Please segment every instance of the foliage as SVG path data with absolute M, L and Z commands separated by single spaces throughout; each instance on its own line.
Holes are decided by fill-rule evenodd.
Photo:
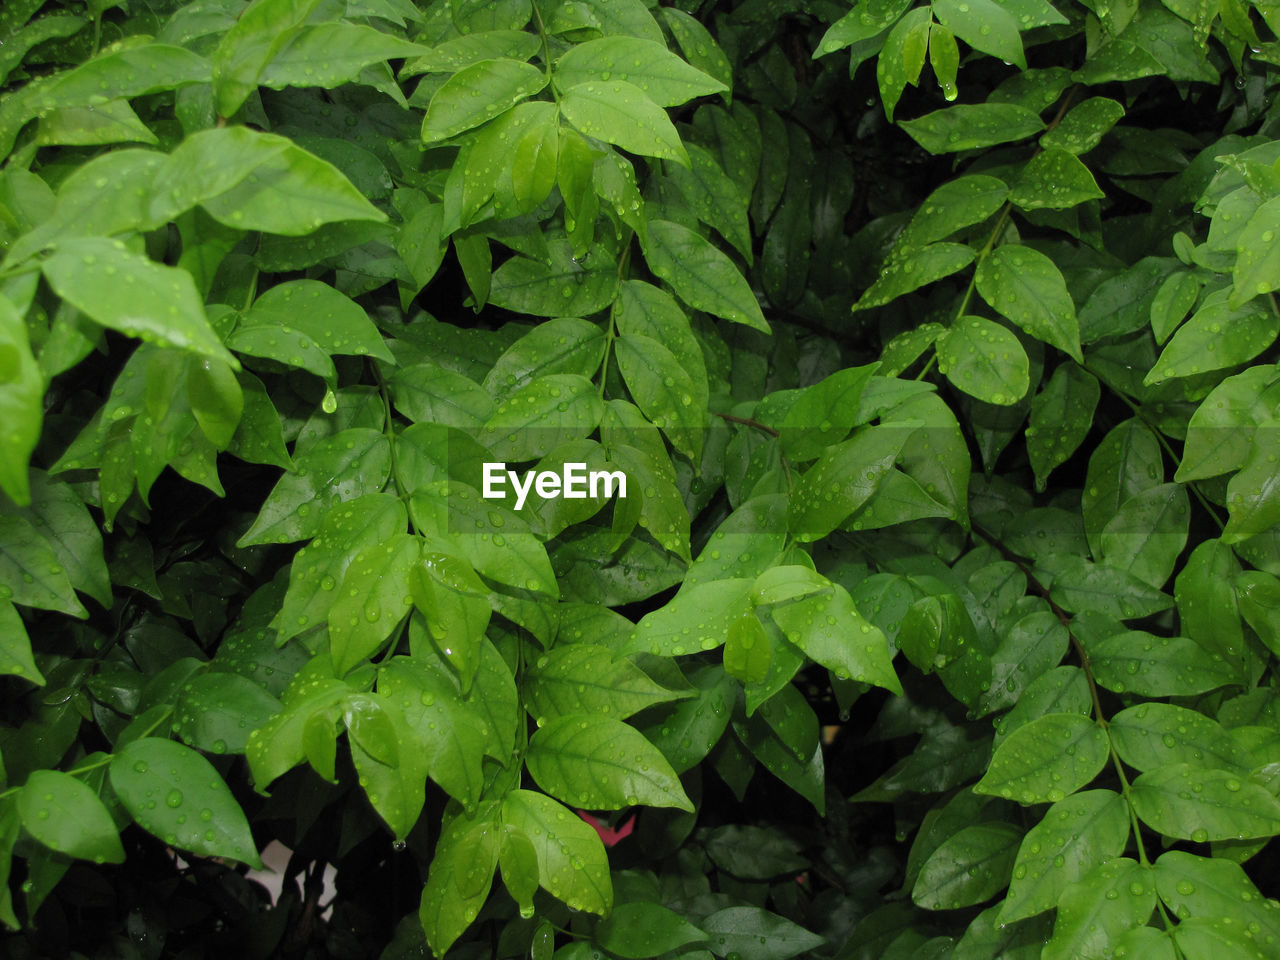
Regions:
M 9 0 L 0 19 L 0 636 L 5 718 L 0 728 L 0 911 L 10 956 L 425 956 L 857 958 L 1268 958 L 1280 951 L 1274 837 L 1280 830 L 1280 485 L 1277 481 L 1280 170 L 1280 7 L 1239 1 L 713 0 L 251 0 Z M 485 461 L 555 472 L 572 463 L 625 475 L 629 489 L 562 499 L 540 485 L 500 502 L 481 496 Z M 245 873 L 274 839 L 294 851 L 277 903 Z M 323 866 L 337 866 L 337 897 L 321 903 Z

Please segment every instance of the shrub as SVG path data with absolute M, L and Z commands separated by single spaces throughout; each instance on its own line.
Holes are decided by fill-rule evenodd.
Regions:
M 742 1 L 544 0 L 90 0 L 88 4 L 9 0 L 0 19 L 0 649 L 5 717 L 0 729 L 0 909 L 11 957 L 459 957 L 990 958 L 1269 958 L 1280 952 L 1273 836 L 1280 832 L 1280 440 L 1280 308 L 1280 114 L 1272 103 L 1280 17 L 1273 3 L 1007 0 Z M 249 871 L 273 840 L 292 853 L 275 903 Z

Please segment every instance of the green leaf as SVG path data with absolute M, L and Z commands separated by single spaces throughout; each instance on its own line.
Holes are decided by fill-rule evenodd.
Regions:
M 1052 260 L 1033 248 L 1015 244 L 1004 244 L 979 263 L 976 274 L 976 285 L 979 293 L 993 308 L 1031 336 L 1062 350 L 1081 364 L 1080 333 L 1074 305 L 1061 273 Z
M 671 285 L 676 295 L 691 307 L 766 332 L 770 329 L 748 284 L 732 261 L 705 239 L 684 226 L 664 220 L 653 220 L 648 223 L 647 235 L 641 238 L 645 259 L 653 273 Z
M 289 585 L 279 610 L 271 622 L 280 643 L 326 622 L 329 611 L 337 598 L 336 591 L 358 551 L 386 541 L 406 528 L 407 513 L 401 502 L 389 494 L 374 493 L 358 498 L 326 512 L 316 537 L 295 554 L 290 570 Z
M 1280 261 L 1277 254 L 1275 241 L 1280 225 L 1280 197 L 1269 200 L 1258 207 L 1235 241 L 1238 253 L 1233 269 L 1233 289 L 1228 303 L 1233 308 L 1238 308 L 1258 295 L 1270 293 L 1280 284 Z
M 1105 196 L 1088 169 L 1074 153 L 1055 147 L 1050 147 L 1035 155 L 1027 164 L 1010 189 L 1010 201 L 1024 210 L 1050 209 L 1055 210 L 1066 209 L 1091 200 L 1100 199 Z
M 379 649 L 410 609 L 409 574 L 420 558 L 420 541 L 409 534 L 400 534 L 390 539 L 357 551 L 352 557 L 328 614 L 330 649 L 335 671 L 341 676 Z
M 1204 768 L 1196 764 L 1182 762 L 1164 766 L 1141 775 L 1133 783 L 1130 796 L 1134 812 L 1145 822 L 1158 831 L 1169 836 L 1198 842 L 1269 837 L 1280 833 L 1280 802 L 1265 788 L 1231 771 Z
M 488 60 L 503 60 L 526 61 L 538 51 L 540 44 L 536 34 L 517 29 L 499 29 L 462 34 L 435 45 L 428 52 L 407 62 L 398 73 L 401 80 L 423 73 L 452 73 L 478 62 Z
M 458 71 L 437 90 L 427 108 L 422 125 L 422 140 L 427 143 L 447 139 L 495 118 L 542 89 L 547 84 L 547 75 L 530 64 L 515 60 L 496 59 L 477 62 Z
M 0 294 L 0 419 L 5 425 L 0 432 L 0 489 L 16 503 L 23 504 L 30 502 L 28 475 L 28 462 L 39 438 L 43 413 L 44 379 L 31 351 L 27 329 L 22 317 L 9 300 Z
M 845 368 L 800 391 L 779 426 L 779 437 L 783 451 L 791 460 L 801 462 L 817 458 L 833 443 L 844 438 L 857 420 L 860 399 L 868 382 L 880 366 L 874 363 L 863 366 Z
M 967 315 L 958 319 L 937 341 L 938 370 L 961 390 L 983 401 L 999 405 L 1011 405 L 1021 399 L 1029 389 L 1029 364 L 1026 354 L 1017 338 L 1000 324 L 977 316 Z
M 830 669 L 839 680 L 849 679 L 875 684 L 897 693 L 902 689 L 892 666 L 890 650 L 882 632 L 863 617 L 844 588 L 833 582 L 829 593 L 817 594 L 775 605 L 772 610 L 772 617 L 790 641 L 816 662 Z
M 589 258 L 584 265 L 575 260 L 567 245 L 555 244 L 552 248 L 553 255 L 550 263 L 518 256 L 508 260 L 493 274 L 490 298 L 494 304 L 518 312 L 545 317 L 562 316 L 566 314 L 585 316 L 597 312 L 610 305 L 617 295 L 618 283 L 616 267 L 612 262 L 601 263 L 599 256 Z
M 1239 865 L 1224 859 L 1195 856 L 1184 851 L 1172 850 L 1164 853 L 1156 860 L 1153 870 L 1157 891 L 1161 899 L 1179 918 L 1236 919 L 1250 930 L 1256 943 L 1272 943 L 1274 938 L 1280 939 L 1280 922 L 1271 901 L 1264 897 Z
M 911 894 L 913 902 L 922 907 L 933 910 L 954 909 L 981 903 L 989 899 L 1007 885 L 1023 830 L 1011 824 L 994 822 L 966 826 L 942 843 L 922 866 Z
M 297 458 L 297 473 L 284 475 L 269 494 L 250 529 L 240 538 L 239 546 L 267 543 L 287 543 L 313 536 L 319 531 L 327 510 L 335 504 L 380 491 L 389 476 L 390 466 L 389 442 L 383 434 L 371 428 L 351 428 L 320 440 Z
M 473 921 L 488 898 L 494 870 L 498 862 L 501 835 L 496 805 L 487 805 L 478 813 L 469 817 L 456 808 L 447 814 L 434 854 L 423 891 L 419 916 L 430 948 L 441 957 Z
M 597 924 L 593 938 L 596 943 L 614 955 L 625 958 L 647 958 L 673 951 L 692 944 L 707 942 L 707 935 L 675 912 L 658 904 L 640 901 L 617 905 L 606 918 Z
M 313 280 L 294 280 L 274 286 L 257 298 L 243 317 L 236 334 L 259 327 L 269 328 L 282 337 L 285 330 L 295 330 L 316 343 L 326 354 L 374 357 L 391 364 L 395 362 L 376 327 L 358 304 L 328 284 Z
M 892 122 L 894 110 L 906 85 L 916 85 L 924 62 L 932 16 L 929 8 L 919 7 L 909 11 L 899 19 L 897 10 L 884 26 L 897 20 L 884 42 L 877 61 L 877 82 L 886 116 Z
M 977 793 L 999 796 L 1027 805 L 1045 802 L 1056 803 L 1089 783 L 1105 765 L 1109 751 L 1106 735 L 1093 720 L 1077 714 L 1060 713 L 1043 716 L 1017 729 L 997 748 L 987 772 L 974 789 Z
M 1060 900 L 1052 937 L 1044 947 L 1043 960 L 1075 960 L 1080 957 L 1105 955 L 1120 936 L 1132 928 L 1145 925 L 1155 908 L 1155 887 L 1149 869 L 1128 858 L 1116 857 L 1104 861 L 1084 876 L 1080 882 L 1067 888 Z
M 956 80 L 959 64 L 959 49 L 953 31 L 935 22 L 930 28 L 929 41 L 929 58 L 931 67 L 946 100 L 951 103 L 958 95 Z
M 573 909 L 606 915 L 613 905 L 613 892 L 606 851 L 595 829 L 552 798 L 527 790 L 515 789 L 503 800 L 502 815 L 504 828 L 520 830 L 533 843 L 538 859 L 539 881 L 542 887 Z
M 1008 189 L 1004 182 L 992 176 L 980 174 L 972 174 L 959 177 L 944 184 L 933 191 L 916 211 L 898 239 L 898 245 L 902 247 L 921 247 L 929 243 L 945 239 L 964 227 L 981 222 L 999 210 L 1007 197 Z
M 401 712 L 392 702 L 374 694 L 348 694 L 343 704 L 343 718 L 348 729 L 352 758 L 361 785 L 371 804 L 397 839 L 403 839 L 413 829 L 424 804 L 427 763 L 421 747 Z
M 335 22 L 310 25 L 293 35 L 285 47 L 272 57 L 257 78 L 258 84 L 276 90 L 288 87 L 315 87 L 334 88 L 346 83 L 358 82 L 362 72 L 367 66 L 388 60 L 409 57 L 422 52 L 423 47 L 372 27 L 350 23 Z
M 532 777 L 544 790 L 574 805 L 594 809 L 618 809 L 639 804 L 694 810 L 673 770 L 659 751 L 634 728 L 614 718 L 579 715 L 553 718 L 537 731 L 530 741 L 526 761 Z
M 58 611 L 82 618 L 88 615 L 77 596 L 67 573 L 50 541 L 42 535 L 33 518 L 23 513 L 0 513 L 0 599 L 23 605 Z M 20 640 L 17 655 L 22 655 Z
M 1102 562 L 1114 568 L 1124 570 L 1158 589 L 1167 582 L 1187 541 L 1190 517 L 1189 504 L 1185 486 L 1170 483 L 1148 489 L 1130 498 L 1104 527 L 1099 539 Z
M 1163 344 L 1182 322 L 1195 305 L 1199 297 L 1201 286 L 1199 279 L 1191 272 L 1170 274 L 1162 283 L 1151 303 L 1150 310 L 1151 327 L 1157 343 Z
M 1242 616 L 1266 646 L 1274 653 L 1280 650 L 1280 579 L 1262 571 L 1247 571 L 1234 577 L 1234 582 L 1238 606 Z
M 638 88 L 659 107 L 673 107 L 698 97 L 728 91 L 727 85 L 695 68 L 668 50 L 664 44 L 629 36 L 607 36 L 573 46 L 555 62 L 553 79 L 559 89 L 566 92 L 577 85 L 593 81 L 607 82 L 613 80 L 624 81 Z
M 721 668 L 710 664 L 695 669 L 689 677 L 694 689 L 692 698 L 680 701 L 670 710 L 645 728 L 645 734 L 662 752 L 676 773 L 681 774 L 698 764 L 720 740 L 727 727 L 735 690 L 734 680 Z
M 1041 137 L 1040 144 L 1045 150 L 1058 149 L 1074 155 L 1086 154 L 1097 146 L 1105 134 L 1126 114 L 1123 106 L 1117 101 L 1103 97 L 1092 97 L 1075 105 L 1062 118 L 1054 129 L 1048 131 Z
M 1164 470 L 1162 456 L 1156 436 L 1148 427 L 1134 417 L 1114 427 L 1097 446 L 1090 458 L 1081 505 L 1085 528 L 1091 548 L 1097 553 L 1101 552 L 1100 536 L 1102 531 L 1130 498 L 1163 482 Z
M 129 813 L 140 826 L 169 845 L 203 856 L 228 857 L 258 869 L 262 867 L 245 815 L 226 784 L 211 764 L 198 753 L 178 743 L 153 737 L 145 737 L 129 743 L 115 754 L 108 769 L 111 785 Z
M 1090 657 L 1098 683 L 1117 692 L 1129 692 L 1151 697 L 1191 695 L 1208 691 L 1233 682 L 1234 678 L 1232 669 L 1219 658 L 1211 655 L 1193 641 L 1184 637 L 1159 637 L 1140 631 L 1126 631 L 1088 645 Z
M 239 15 L 232 26 L 222 37 L 213 55 L 214 96 L 219 116 L 230 117 L 254 91 L 260 76 L 267 65 L 297 34 L 317 4 L 319 0 L 254 0 Z
M 250 731 L 263 725 L 283 709 L 280 701 L 259 684 L 241 675 L 227 672 L 210 672 L 197 675 L 182 688 L 177 713 L 179 720 L 178 735 L 191 746 L 217 754 L 245 752 Z
M 664 166 L 664 180 L 676 187 L 685 205 L 695 213 L 700 221 L 713 228 L 732 244 L 739 254 L 750 264 L 753 258 L 750 229 L 748 223 L 748 199 L 711 152 L 696 144 L 685 144 L 692 164 L 687 168 L 673 163 Z
M 700 924 L 708 937 L 710 950 L 717 956 L 726 958 L 735 955 L 745 960 L 785 960 L 822 946 L 825 942 L 824 938 L 787 919 L 755 906 L 731 906 L 715 911 Z
M 1184 482 L 1215 476 L 1238 469 L 1248 460 L 1257 428 L 1263 425 L 1272 415 L 1271 394 L 1266 388 L 1271 375 L 1270 368 L 1259 365 L 1221 381 L 1198 406 L 1188 422 L 1181 463 L 1174 479 Z
M 1076 888 L 1083 877 L 1106 860 L 1121 855 L 1128 839 L 1130 826 L 1127 802 L 1112 790 L 1090 790 L 1077 793 L 1054 804 L 1022 840 L 1014 867 L 1008 894 L 999 915 L 999 922 L 1009 924 L 1053 908 L 1066 891 Z
M 969 0 L 962 2 L 955 0 L 936 0 L 932 5 L 934 15 L 943 24 L 973 48 L 999 58 L 1007 63 L 1013 63 L 1026 70 L 1026 62 L 1019 30 L 1019 23 L 1013 12 L 994 0 Z
M 875 281 L 861 296 L 852 308 L 856 311 L 883 305 L 903 295 L 958 271 L 973 261 L 976 252 L 968 245 L 946 242 L 928 244 L 919 248 L 906 248 L 900 253 L 896 250 Z
M 1088 434 L 1101 394 L 1101 389 L 1096 378 L 1074 362 L 1064 362 L 1057 367 L 1049 381 L 1032 400 L 1029 422 L 1026 432 L 1028 454 L 1035 476 L 1036 490 L 1044 491 L 1049 474 L 1073 455 Z
M 1259 441 L 1256 434 L 1249 457 L 1244 466 L 1228 483 L 1227 498 L 1230 517 L 1221 537 L 1224 543 L 1235 544 L 1268 530 L 1280 522 L 1280 488 L 1271 458 L 1273 454 L 1270 447 Z
M 603 406 L 593 383 L 578 374 L 549 374 L 537 378 L 501 402 L 481 430 L 479 439 L 496 459 L 519 462 L 539 458 L 562 443 L 584 437 L 596 429 L 603 414 Z
M 571 373 L 590 378 L 598 370 L 605 348 L 605 336 L 597 325 L 579 319 L 554 319 L 538 324 L 509 346 L 498 358 L 484 380 L 484 388 L 499 400 L 522 388 L 535 379 L 546 374 Z
M 662 429 L 677 449 L 695 461 L 700 457 L 705 421 L 705 408 L 694 407 L 695 384 L 673 353 L 660 342 L 648 336 L 623 334 L 614 341 L 614 350 L 619 369 L 636 404 L 650 421 Z
M 772 654 L 768 636 L 754 611 L 748 611 L 730 624 L 723 653 L 724 670 L 730 675 L 746 683 L 763 683 L 769 676 Z
M 892 25 L 910 6 L 909 0 L 871 0 L 856 5 L 832 24 L 819 42 L 812 57 L 817 58 L 837 51 L 859 42 L 876 36 Z
M 1216 295 L 1210 295 L 1192 317 L 1175 332 L 1144 379 L 1144 386 L 1233 366 L 1248 361 L 1269 347 L 1280 333 L 1280 316 L 1254 302 L 1233 310 L 1228 303 L 1224 290 Z
M 733 79 L 732 67 L 726 54 L 706 27 L 696 19 L 684 11 L 674 7 L 661 7 L 659 12 L 686 59 L 696 68 L 723 84 L 726 98 Z
M 889 424 L 861 429 L 850 439 L 831 447 L 802 475 L 790 500 L 790 527 L 798 539 L 806 541 L 821 539 L 832 531 L 872 496 L 885 476 L 892 468 L 914 427 L 903 424 Z
M 34 770 L 17 794 L 16 806 L 23 825 L 30 834 L 47 847 L 65 855 L 98 863 L 121 863 L 125 857 L 114 822 L 98 794 L 77 777 L 55 770 Z
M 1037 114 L 1026 108 L 1012 103 L 986 103 L 981 104 L 957 105 L 935 111 L 915 120 L 902 121 L 899 125 L 922 147 L 933 155 L 987 147 L 997 144 L 1025 139 L 1043 130 L 1045 126 Z
M 25 626 L 20 615 L 8 600 L 0 601 L 0 674 L 21 676 L 42 687 L 47 681 L 34 662 L 31 643 Z
M 494 412 L 494 403 L 489 394 L 478 384 L 464 376 L 430 361 L 399 369 L 392 380 L 391 385 L 395 407 L 412 421 L 439 424 L 466 430 L 475 430 L 483 425 Z
M 588 643 L 559 646 L 538 659 L 529 674 L 526 701 L 527 710 L 537 719 L 548 719 L 575 714 L 589 714 L 611 717 L 621 720 L 647 707 L 682 697 L 680 692 L 664 689 L 629 660 L 618 658 L 608 648 Z
M 1185 762 L 1246 775 L 1252 765 L 1248 755 L 1219 723 L 1193 710 L 1171 704 L 1157 703 L 1142 703 L 1117 713 L 1108 724 L 1108 732 L 1115 751 L 1128 764 L 1144 772 L 1174 763 Z
M 685 166 L 690 162 L 678 133 L 663 109 L 652 101 L 640 87 L 619 79 L 605 81 L 592 80 L 567 87 L 561 96 L 560 107 L 562 116 L 583 135 L 617 145 L 630 153 L 675 161 Z
M 159 345 L 174 347 L 226 362 L 235 370 L 240 367 L 210 327 L 200 298 L 188 272 L 165 266 L 129 252 L 122 242 L 98 238 L 64 240 L 41 266 L 46 280 L 58 295 L 102 325 Z
M 339 169 L 283 137 L 237 125 L 195 132 L 176 147 L 156 173 L 148 213 L 149 223 L 164 223 L 199 203 L 216 221 L 243 231 L 255 230 L 287 236 L 301 236 L 334 221 L 386 221 L 386 216 L 369 202 Z

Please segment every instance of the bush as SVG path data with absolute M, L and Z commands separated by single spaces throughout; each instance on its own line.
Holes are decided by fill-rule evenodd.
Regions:
M 826 2 L 583 0 L 89 0 L 88 4 L 8 0 L 0 20 L 0 661 L 5 719 L 0 728 L 0 909 L 10 957 L 615 957 L 1264 960 L 1280 951 L 1274 836 L 1280 832 L 1280 380 L 1274 343 L 1280 330 L 1280 108 L 1273 106 L 1280 12 L 1263 2 L 972 0 Z M 251 869 L 273 841 L 290 853 L 274 903 Z

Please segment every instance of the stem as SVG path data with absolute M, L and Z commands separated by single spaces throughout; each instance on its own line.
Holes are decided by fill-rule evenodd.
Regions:
M 779 431 L 759 421 L 749 418 L 745 418 L 723 413 L 716 413 L 715 415 L 726 421 L 752 427 L 761 431 L 776 439 L 779 435 Z

